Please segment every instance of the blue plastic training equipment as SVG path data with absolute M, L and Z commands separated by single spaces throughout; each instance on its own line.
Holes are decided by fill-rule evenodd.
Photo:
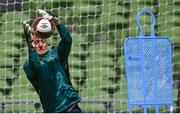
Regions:
M 128 94 L 128 109 L 130 113 L 132 111 L 132 107 L 137 106 L 143 106 L 144 110 L 144 112 L 147 112 L 147 107 L 150 106 L 154 106 L 156 112 L 159 112 L 159 106 L 170 106 L 170 110 L 172 113 L 173 107 L 173 94 L 172 63 L 172 44 L 170 40 L 166 37 L 162 36 L 156 36 L 154 32 L 154 29 L 156 21 L 154 14 L 150 11 L 145 9 L 142 9 L 141 11 L 137 13 L 136 18 L 136 22 L 139 29 L 139 36 L 126 38 L 124 41 L 124 53 L 126 73 L 126 77 Z M 151 32 L 149 36 L 145 36 L 143 32 L 142 28 L 140 24 L 139 18 L 143 13 L 151 15 L 152 17 Z

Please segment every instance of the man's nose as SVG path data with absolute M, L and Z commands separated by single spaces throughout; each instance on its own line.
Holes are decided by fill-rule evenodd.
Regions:
M 43 44 L 41 40 L 39 43 L 39 46 L 42 46 Z

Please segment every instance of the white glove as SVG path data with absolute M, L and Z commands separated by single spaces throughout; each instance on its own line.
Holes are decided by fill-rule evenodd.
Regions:
M 47 12 L 47 11 L 40 9 L 38 9 L 38 13 L 45 19 L 50 20 L 54 17 Z
M 23 28 L 29 33 L 33 32 L 32 31 L 30 26 L 26 20 L 22 22 Z
M 50 20 L 48 21 L 52 21 L 56 24 L 54 25 L 58 25 L 60 22 L 57 16 L 56 16 L 50 12 L 45 10 L 39 9 L 38 8 L 38 13 L 45 19 Z

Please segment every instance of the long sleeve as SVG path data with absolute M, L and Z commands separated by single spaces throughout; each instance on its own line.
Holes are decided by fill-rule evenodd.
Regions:
M 60 58 L 65 60 L 66 61 L 67 60 L 70 53 L 72 42 L 72 38 L 68 30 L 62 22 L 61 24 L 57 25 L 57 29 L 60 35 L 61 39 L 61 40 L 58 45 L 58 54 Z
M 29 54 L 28 58 L 29 60 L 29 64 L 30 70 L 34 72 L 39 71 L 40 67 L 41 67 L 40 60 L 39 56 L 35 50 L 29 50 Z
M 41 67 L 39 57 L 36 51 L 34 50 L 29 50 L 28 53 L 29 51 L 28 61 L 26 61 L 23 67 L 24 70 L 28 79 L 31 83 L 38 94 L 39 94 L 39 89 L 38 82 L 39 76 L 38 78 L 38 73 L 40 69 L 40 65 Z
M 23 67 L 24 70 L 28 79 L 31 83 L 34 88 L 39 95 L 39 88 L 38 81 L 39 83 L 38 76 L 37 72 L 35 72 L 30 69 L 30 65 L 28 61 L 26 61 Z
M 62 22 L 60 25 L 57 25 L 57 28 L 61 38 L 61 40 L 58 45 L 58 54 L 61 60 L 61 63 L 65 72 L 66 76 L 68 80 L 68 82 L 71 86 L 72 84 L 70 80 L 69 66 L 68 63 L 68 57 L 70 53 L 72 42 L 72 38 L 68 30 Z

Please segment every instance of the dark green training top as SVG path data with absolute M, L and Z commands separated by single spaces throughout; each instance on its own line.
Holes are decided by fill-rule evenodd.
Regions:
M 62 112 L 66 110 L 71 106 L 79 102 L 80 102 L 80 98 L 77 93 L 72 86 L 69 75 L 68 58 L 70 51 L 72 43 L 72 39 L 70 34 L 68 30 L 65 27 L 63 23 L 60 23 L 62 24 L 56 26 L 61 37 L 61 41 L 59 43 L 55 48 L 50 51 L 49 50 L 43 58 L 39 57 L 37 52 L 34 50 L 29 50 L 29 60 L 25 62 L 24 66 L 24 70 L 26 74 L 28 79 L 31 83 L 36 91 L 39 95 L 42 105 L 44 112 Z

